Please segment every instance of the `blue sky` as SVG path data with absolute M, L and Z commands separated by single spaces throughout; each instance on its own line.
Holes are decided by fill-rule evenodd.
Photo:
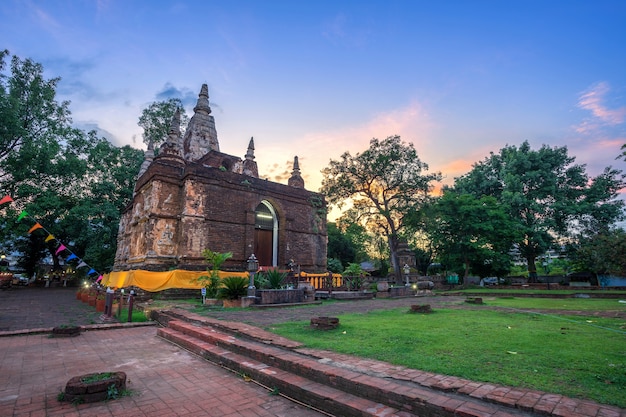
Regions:
M 285 182 L 293 156 L 298 154 L 307 189 L 318 190 L 321 180 L 320 170 L 347 150 L 354 154 L 367 148 L 372 137 L 382 138 L 397 134 L 415 146 L 421 159 L 434 171 L 441 171 L 449 184 L 493 151 L 528 140 L 533 147 L 565 145 L 591 175 L 597 175 L 605 166 L 626 167 L 615 159 L 626 140 L 626 0 L 460 1 L 340 1 L 277 1 L 5 0 L 0 3 L 0 48 L 41 63 L 50 77 L 60 76 L 59 99 L 68 99 L 76 126 L 99 129 L 117 145 L 129 144 L 143 149 L 138 119 L 142 109 L 154 101 L 177 96 L 187 103 L 189 116 L 202 83 L 207 83 L 222 152 L 243 157 L 250 137 L 254 135 L 260 176 Z

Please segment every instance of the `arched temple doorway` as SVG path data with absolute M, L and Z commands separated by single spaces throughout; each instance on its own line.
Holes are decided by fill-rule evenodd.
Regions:
M 263 200 L 257 207 L 255 211 L 255 224 L 254 247 L 254 252 L 259 262 L 259 266 L 277 266 L 278 253 L 278 221 L 275 210 L 269 202 Z

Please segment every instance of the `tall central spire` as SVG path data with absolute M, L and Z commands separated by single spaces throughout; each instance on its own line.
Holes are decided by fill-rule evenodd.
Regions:
M 207 84 L 203 84 L 199 96 L 196 106 L 194 108 L 194 114 L 190 120 L 184 137 L 183 144 L 184 158 L 188 161 L 196 161 L 211 151 L 215 151 L 219 152 L 219 144 L 216 131 L 214 118 L 210 115 L 211 111 Z

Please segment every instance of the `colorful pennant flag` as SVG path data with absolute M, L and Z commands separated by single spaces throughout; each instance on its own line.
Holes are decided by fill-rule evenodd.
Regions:
M 86 262 L 82 261 L 79 257 L 72 252 L 65 262 L 75 259 L 79 259 L 79 263 L 76 268 L 86 267 L 90 266 Z M 45 228 L 38 222 L 29 229 L 28 233 L 30 234 L 38 229 L 43 229 L 45 232 Z M 0 205 L 14 201 L 8 194 L 0 199 Z M 17 222 L 19 222 L 25 218 L 31 216 L 24 210 L 22 210 L 17 218 Z M 65 245 L 61 243 L 57 249 L 54 255 L 59 255 L 63 251 L 67 249 Z M 45 240 L 45 243 L 56 239 L 53 234 L 48 233 L 48 235 Z M 87 275 L 99 274 L 98 272 L 91 267 Z M 104 276 L 100 274 L 96 282 L 101 282 Z
M 61 252 L 66 249 L 66 246 L 62 244 L 58 247 L 58 248 L 55 253 L 55 255 L 57 255 Z
M 43 227 L 40 223 L 37 223 L 29 229 L 28 233 L 30 234 L 34 231 L 40 228 L 44 228 Z

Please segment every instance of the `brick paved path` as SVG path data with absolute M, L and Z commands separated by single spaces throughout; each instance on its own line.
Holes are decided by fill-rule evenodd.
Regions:
M 268 390 L 193 355 L 156 337 L 155 326 L 89 331 L 72 338 L 49 338 L 47 334 L 33 334 L 17 336 L 5 336 L 10 332 L 28 328 L 50 328 L 64 324 L 91 325 L 97 322 L 101 313 L 75 299 L 75 288 L 15 288 L 0 292 L 0 335 L 5 334 L 0 339 L 0 416 L 27 417 L 79 417 L 123 416 L 134 417 L 214 416 L 227 417 L 316 417 L 324 415 L 296 404 L 280 396 L 272 396 Z M 133 394 L 113 401 L 76 405 L 58 402 L 56 398 L 70 378 L 88 373 L 114 371 L 126 371 L 128 378 L 127 386 Z

